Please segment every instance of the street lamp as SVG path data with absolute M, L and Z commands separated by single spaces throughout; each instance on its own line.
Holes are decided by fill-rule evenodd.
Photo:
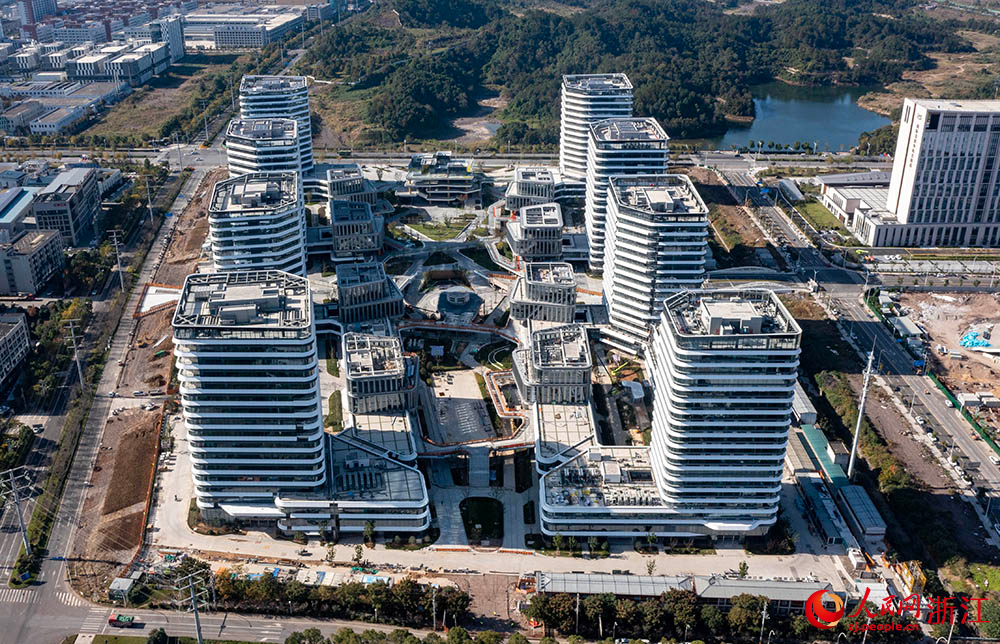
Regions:
M 776 632 L 773 630 L 769 630 L 768 636 L 767 639 L 767 644 L 771 644 L 770 643 L 771 636 Z
M 839 644 L 840 638 L 842 637 L 847 638 L 847 634 L 842 632 L 837 634 L 838 635 L 835 641 L 835 644 Z

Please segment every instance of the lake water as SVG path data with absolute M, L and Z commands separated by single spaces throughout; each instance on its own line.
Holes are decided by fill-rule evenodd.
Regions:
M 796 141 L 818 142 L 820 151 L 845 151 L 856 145 L 860 134 L 890 124 L 888 118 L 859 107 L 856 102 L 859 97 L 871 89 L 862 87 L 799 87 L 777 82 L 751 88 L 756 108 L 756 119 L 747 126 L 732 126 L 723 137 L 709 140 L 715 148 L 729 150 L 732 145 L 747 146 L 750 139 L 763 140 L 765 147 L 769 141 L 792 144 Z

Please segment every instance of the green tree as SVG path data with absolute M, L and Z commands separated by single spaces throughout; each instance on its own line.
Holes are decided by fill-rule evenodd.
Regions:
M 663 595 L 667 610 L 672 615 L 677 635 L 683 637 L 685 628 L 694 629 L 698 624 L 697 595 L 691 590 L 671 589 Z
M 360 543 L 355 548 L 354 555 L 352 560 L 357 566 L 361 566 L 365 563 L 363 547 Z
M 768 598 L 744 593 L 734 596 L 731 601 L 732 605 L 728 613 L 727 618 L 730 627 L 734 633 L 749 634 L 759 628 L 763 607 L 767 604 Z
M 309 628 L 302 632 L 295 632 L 289 635 L 285 640 L 285 644 L 326 644 L 327 640 L 317 628 Z
M 333 543 L 328 545 L 326 554 L 325 558 L 328 563 L 332 563 L 336 560 L 337 544 Z
M 737 574 L 739 579 L 745 579 L 748 574 L 748 563 L 742 560 L 738 566 Z
M 523 635 L 519 633 L 514 633 L 507 639 L 507 644 L 529 644 L 530 641 Z
M 449 630 L 446 639 L 446 644 L 469 644 L 472 640 L 467 630 L 461 627 L 456 626 Z
M 656 563 L 655 559 L 651 559 L 647 561 L 646 568 L 647 575 L 653 576 L 656 567 Z
M 590 536 L 587 541 L 588 545 L 588 550 L 592 553 L 597 552 L 599 547 L 599 540 L 594 536 Z
M 151 632 L 147 638 L 146 644 L 169 644 L 169 637 L 162 627 Z
M 364 540 L 368 543 L 374 543 L 375 528 L 375 524 L 371 521 L 366 521 L 364 528 Z
M 571 534 L 567 539 L 566 544 L 568 549 L 571 553 L 575 551 L 578 545 L 576 537 Z
M 726 618 L 720 610 L 715 606 L 708 605 L 701 608 L 700 613 L 701 621 L 708 633 L 717 636 L 726 632 L 727 623 Z
M 557 552 L 561 552 L 564 543 L 564 539 L 563 535 L 558 531 L 552 538 L 553 542 L 553 546 L 556 548 Z

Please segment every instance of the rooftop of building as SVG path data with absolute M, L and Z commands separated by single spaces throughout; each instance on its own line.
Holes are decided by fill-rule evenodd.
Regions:
M 383 265 L 379 262 L 362 262 L 358 263 L 340 264 L 335 267 L 336 279 L 339 288 L 358 286 L 364 284 L 383 281 L 387 279 Z
M 916 105 L 920 106 L 932 111 L 951 112 L 972 112 L 979 113 L 1000 112 L 1000 101 L 996 100 L 961 100 L 939 99 L 930 99 L 917 98 L 906 100 L 911 101 Z
M 7 313 L 9 314 L 0 315 L 0 337 L 5 337 L 11 333 L 18 325 L 21 322 L 25 322 L 25 315 L 18 313 Z
M 344 437 L 356 439 L 390 452 L 393 458 L 401 459 L 407 461 L 412 460 L 416 454 L 416 446 L 413 438 L 411 417 L 407 411 L 362 414 L 352 414 L 353 425 L 340 434 Z
M 352 179 L 363 178 L 362 170 L 357 163 L 345 163 L 343 164 L 330 164 L 326 165 L 326 175 L 327 181 L 339 181 L 347 179 Z
M 65 119 L 79 116 L 80 112 L 79 108 L 73 107 L 58 107 L 31 122 L 33 123 L 41 123 L 45 124 L 52 123 L 57 123 Z
M 597 141 L 613 143 L 624 142 L 635 142 L 662 143 L 668 141 L 669 137 L 655 118 L 614 118 L 597 121 L 590 125 L 591 136 Z
M 529 227 L 562 228 L 563 224 L 563 220 L 561 208 L 558 203 L 549 203 L 525 206 L 518 211 L 518 221 L 522 226 Z
M 456 176 L 467 176 L 472 174 L 470 161 L 453 157 L 451 152 L 443 151 L 417 154 L 412 156 L 408 167 L 409 175 Z
M 564 262 L 530 262 L 525 264 L 524 272 L 526 280 L 533 283 L 556 285 L 576 285 L 576 278 L 571 264 Z
M 534 404 L 534 415 L 540 455 L 548 460 L 561 454 L 570 457 L 578 455 L 582 449 L 595 445 L 595 423 L 590 403 L 576 403 L 574 404 Z
M 377 451 L 351 440 L 351 436 L 343 432 L 333 437 L 331 445 L 332 476 L 334 483 L 333 498 L 342 504 L 379 502 L 392 503 L 410 503 L 424 501 L 426 497 L 426 489 L 420 472 L 391 459 L 380 455 Z
M 243 75 L 239 90 L 241 94 L 255 94 L 278 93 L 302 89 L 307 87 L 307 79 L 303 76 L 284 76 L 262 75 Z
M 328 213 L 333 223 L 344 222 L 370 220 L 374 217 L 370 204 L 365 202 L 337 199 L 331 199 L 328 203 Z
M 632 84 L 625 73 L 609 73 L 605 74 L 595 74 L 563 75 L 563 87 L 569 89 L 590 94 L 616 93 L 632 89 Z
M 866 172 L 840 173 L 815 176 L 815 181 L 821 185 L 834 186 L 848 186 L 852 185 L 863 186 L 888 186 L 891 180 L 891 171 L 870 171 Z
M 9 118 L 15 118 L 23 114 L 31 112 L 38 109 L 42 106 L 40 102 L 33 100 L 28 100 L 13 105 L 2 112 L 2 116 Z
M 543 478 L 546 503 L 555 506 L 611 507 L 629 506 L 644 507 L 662 507 L 662 502 L 653 479 L 649 447 L 611 447 L 591 446 L 573 459 L 547 473 Z
M 399 337 L 352 333 L 346 333 L 343 340 L 345 361 L 347 365 L 347 378 L 356 378 L 390 376 L 397 376 L 402 374 L 404 369 L 402 347 Z
M 608 180 L 615 202 L 632 210 L 655 216 L 666 216 L 675 217 L 694 216 L 700 219 L 707 215 L 708 208 L 687 175 L 648 175 L 635 177 L 623 176 L 613 176 Z
M 522 182 L 531 182 L 554 183 L 554 176 L 550 169 L 539 167 L 518 167 L 515 171 L 515 181 Z
M 685 335 L 703 335 L 707 336 L 779 334 L 800 333 L 800 328 L 773 291 L 761 289 L 741 289 L 743 290 L 684 291 L 668 298 L 664 304 L 665 312 L 678 332 Z
M 72 193 L 78 190 L 90 177 L 96 173 L 93 168 L 81 167 L 66 170 L 59 173 L 51 183 L 41 189 L 37 195 L 37 199 L 61 199 L 65 193 Z
M 311 305 L 308 280 L 282 271 L 269 270 L 265 271 L 240 271 L 210 274 L 192 274 L 186 278 L 173 320 L 174 327 L 226 328 L 285 329 L 300 330 L 311 326 Z
M 59 231 L 53 230 L 30 230 L 24 232 L 11 243 L 11 247 L 15 254 L 29 255 L 48 243 L 55 237 L 61 237 Z
M 230 121 L 226 132 L 227 137 L 235 137 L 256 140 L 297 140 L 297 121 L 290 119 L 275 118 L 247 119 L 236 118 Z
M 544 593 L 560 593 L 589 595 L 608 593 L 623 597 L 657 597 L 671 590 L 687 590 L 695 592 L 701 599 L 729 599 L 741 594 L 763 595 L 773 602 L 801 602 L 815 592 L 834 589 L 831 583 L 806 579 L 758 579 L 716 575 L 651 576 L 627 574 L 585 573 L 536 572 L 537 591 Z
M 22 214 L 29 212 L 32 203 L 38 190 L 37 188 L 14 187 L 0 191 L 0 224 L 9 224 L 20 218 Z
M 540 368 L 572 368 L 576 369 L 592 367 L 592 359 L 585 329 L 579 325 L 566 325 L 560 327 L 536 331 L 531 334 L 531 342 L 532 360 L 535 367 Z
M 214 187 L 209 212 L 210 217 L 231 216 L 254 216 L 275 211 L 283 210 L 296 205 L 299 199 L 297 174 L 293 172 L 262 172 L 243 175 L 217 182 Z

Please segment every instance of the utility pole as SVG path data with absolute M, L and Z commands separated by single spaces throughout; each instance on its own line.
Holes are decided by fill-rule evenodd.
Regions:
M 148 181 L 148 175 L 144 175 L 145 182 L 145 186 L 147 197 L 147 205 L 149 218 L 151 223 L 153 222 L 153 212 L 151 204 L 151 198 L 149 186 Z
M 174 136 L 178 157 L 178 168 L 179 172 L 183 166 L 180 137 L 179 133 L 175 131 Z
M 864 374 L 864 378 L 855 431 L 848 467 L 847 476 L 849 482 L 853 477 L 859 443 L 860 434 L 862 423 L 864 416 L 864 411 L 868 390 L 873 372 L 874 350 L 875 346 L 873 341 L 873 346 L 870 352 L 866 368 Z
M 67 325 L 68 331 L 69 339 L 72 344 L 74 356 L 81 388 L 84 386 L 84 377 L 79 356 L 77 340 L 82 338 L 76 335 L 77 329 L 77 324 L 81 321 L 78 319 L 70 319 L 63 322 Z
M 202 570 L 194 572 L 177 580 L 174 585 L 175 590 L 186 592 L 186 596 L 181 601 L 189 604 L 188 612 L 193 613 L 194 618 L 198 644 L 204 644 L 201 628 L 199 611 L 199 602 L 206 601 L 210 592 L 214 601 L 214 579 L 212 579 L 211 572 Z
M 432 631 L 436 633 L 436 605 L 437 585 L 432 585 L 432 614 L 433 624 Z
M 31 556 L 32 550 L 27 535 L 26 527 L 24 523 L 20 501 L 21 499 L 20 492 L 28 490 L 30 486 L 26 469 L 23 465 L 16 468 L 10 469 L 0 473 L 0 492 L 6 501 L 7 497 L 14 503 L 22 540 L 26 555 Z
M 763 606 L 761 614 L 762 618 L 759 639 L 759 644 L 763 644 L 763 631 L 766 620 L 768 616 L 767 609 L 767 603 L 765 602 Z
M 575 613 L 576 623 L 576 628 L 574 632 L 576 634 L 579 630 L 579 621 L 580 599 L 580 594 L 576 593 Z
M 120 280 L 121 291 L 124 293 L 125 290 L 124 279 L 120 259 L 120 250 L 119 250 L 121 242 L 120 236 L 123 232 L 117 229 L 109 231 L 110 238 L 115 251 L 117 268 Z

